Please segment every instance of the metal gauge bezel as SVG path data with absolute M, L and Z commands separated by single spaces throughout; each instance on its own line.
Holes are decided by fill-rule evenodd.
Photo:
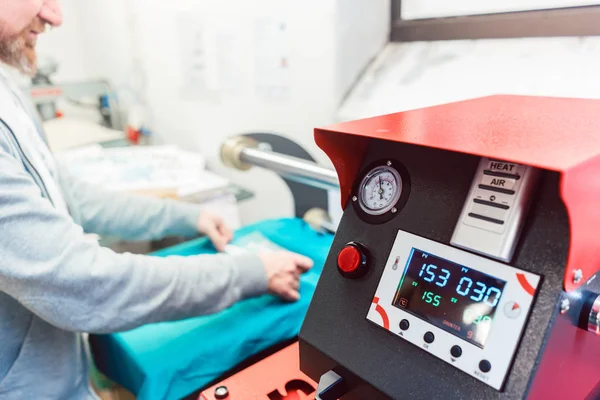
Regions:
M 373 224 L 378 224 L 386 222 L 395 217 L 401 210 L 407 202 L 410 191 L 410 179 L 407 169 L 399 162 L 394 160 L 386 159 L 371 164 L 365 168 L 361 174 L 362 178 L 358 180 L 353 191 L 352 202 L 356 212 L 360 218 L 366 222 Z M 372 210 L 364 203 L 363 194 L 367 182 L 376 174 L 380 172 L 388 171 L 393 175 L 397 182 L 398 189 L 393 198 L 387 206 L 379 210 Z
M 360 184 L 358 195 L 358 201 L 360 206 L 364 212 L 370 215 L 377 216 L 382 215 L 392 210 L 400 198 L 403 188 L 403 183 L 399 172 L 394 167 L 386 165 L 379 165 L 370 170 L 363 178 Z M 365 196 L 369 196 L 365 192 L 370 181 L 378 175 L 386 173 L 387 172 L 391 173 L 396 181 L 396 189 L 394 195 L 389 201 L 387 205 L 379 209 L 373 209 L 365 203 Z

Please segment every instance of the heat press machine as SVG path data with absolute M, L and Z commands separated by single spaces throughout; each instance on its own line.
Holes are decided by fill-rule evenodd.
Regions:
M 296 344 L 204 391 L 199 399 L 275 399 L 364 400 L 393 399 L 600 399 L 600 278 L 600 242 L 596 230 L 600 223 L 600 100 L 514 96 L 492 96 L 339 124 L 315 130 L 315 142 L 330 158 L 338 174 L 344 212 Z

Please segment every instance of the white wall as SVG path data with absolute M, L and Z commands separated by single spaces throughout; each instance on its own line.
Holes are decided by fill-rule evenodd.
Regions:
M 293 205 L 286 187 L 274 174 L 261 170 L 239 173 L 223 168 L 217 156 L 220 145 L 226 137 L 247 132 L 268 132 L 281 134 L 299 143 L 326 165 L 329 160 L 314 146 L 313 127 L 335 123 L 336 112 L 343 97 L 366 65 L 388 41 L 390 0 L 309 0 L 302 2 L 287 0 L 232 0 L 225 2 L 217 0 L 90 0 L 83 2 L 72 0 L 63 2 L 66 17 L 75 15 L 79 22 L 66 22 L 61 38 L 68 36 L 72 43 L 58 55 L 63 69 L 76 64 L 89 77 L 107 77 L 116 85 L 125 100 L 131 101 L 130 93 L 135 92 L 146 102 L 150 125 L 158 139 L 202 152 L 207 156 L 209 166 L 231 179 L 252 189 L 257 195 L 255 200 L 245 203 L 243 211 L 245 222 L 266 218 L 293 215 Z M 61 46 L 57 32 L 41 50 L 52 51 Z M 80 70 L 77 74 L 64 73 L 60 76 L 70 79 L 83 75 Z M 278 59 L 286 59 L 287 68 L 279 68 Z M 284 33 L 276 28 L 285 24 Z
M 40 37 L 38 45 L 38 52 L 41 64 L 45 58 L 50 57 L 60 63 L 60 68 L 55 76 L 59 80 L 79 80 L 89 77 L 82 51 L 84 47 L 84 37 L 82 34 L 82 22 L 79 16 L 79 0 L 62 0 L 63 12 L 65 21 L 63 26 L 46 33 Z

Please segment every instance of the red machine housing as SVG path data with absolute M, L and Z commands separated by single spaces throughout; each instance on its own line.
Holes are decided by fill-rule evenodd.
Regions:
M 308 400 L 314 398 L 314 393 L 318 385 L 300 371 L 299 362 L 298 343 L 295 343 L 270 356 L 258 363 L 207 389 L 200 394 L 199 400 L 218 400 L 216 393 L 217 388 L 222 387 L 227 388 L 227 400 Z
M 339 176 L 343 208 L 347 202 L 370 139 L 386 140 L 499 159 L 549 170 L 561 173 L 561 196 L 569 216 L 571 237 L 569 257 L 565 272 L 564 287 L 566 291 L 573 291 L 600 269 L 600 242 L 597 237 L 596 227 L 600 226 L 600 144 L 600 100 L 594 100 L 499 95 L 431 107 L 349 122 L 315 130 L 315 142 L 330 158 Z M 583 278 L 576 284 L 573 279 L 574 271 L 579 269 L 583 272 Z
M 563 287 L 567 294 L 576 291 L 600 270 L 600 241 L 596 229 L 600 224 L 600 100 L 498 95 L 342 123 L 328 127 L 315 129 L 315 142 L 330 158 L 339 176 L 342 206 L 345 210 L 369 145 L 375 140 L 397 142 L 508 161 L 532 166 L 560 173 L 559 193 L 568 215 L 570 238 L 567 263 L 564 272 Z M 558 318 L 548 340 L 536 373 L 536 377 L 527 397 L 537 399 L 563 398 L 584 399 L 600 398 L 600 339 L 563 316 Z M 582 273 L 582 279 L 575 279 L 575 271 Z M 572 374 L 578 375 L 574 381 Z

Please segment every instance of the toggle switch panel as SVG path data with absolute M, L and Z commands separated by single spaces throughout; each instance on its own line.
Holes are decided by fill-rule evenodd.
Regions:
M 454 231 L 451 241 L 452 245 L 462 248 L 506 262 L 510 262 L 514 252 L 526 215 L 531 199 L 539 171 L 532 167 L 493 159 L 483 158 L 479 165 L 459 219 Z

